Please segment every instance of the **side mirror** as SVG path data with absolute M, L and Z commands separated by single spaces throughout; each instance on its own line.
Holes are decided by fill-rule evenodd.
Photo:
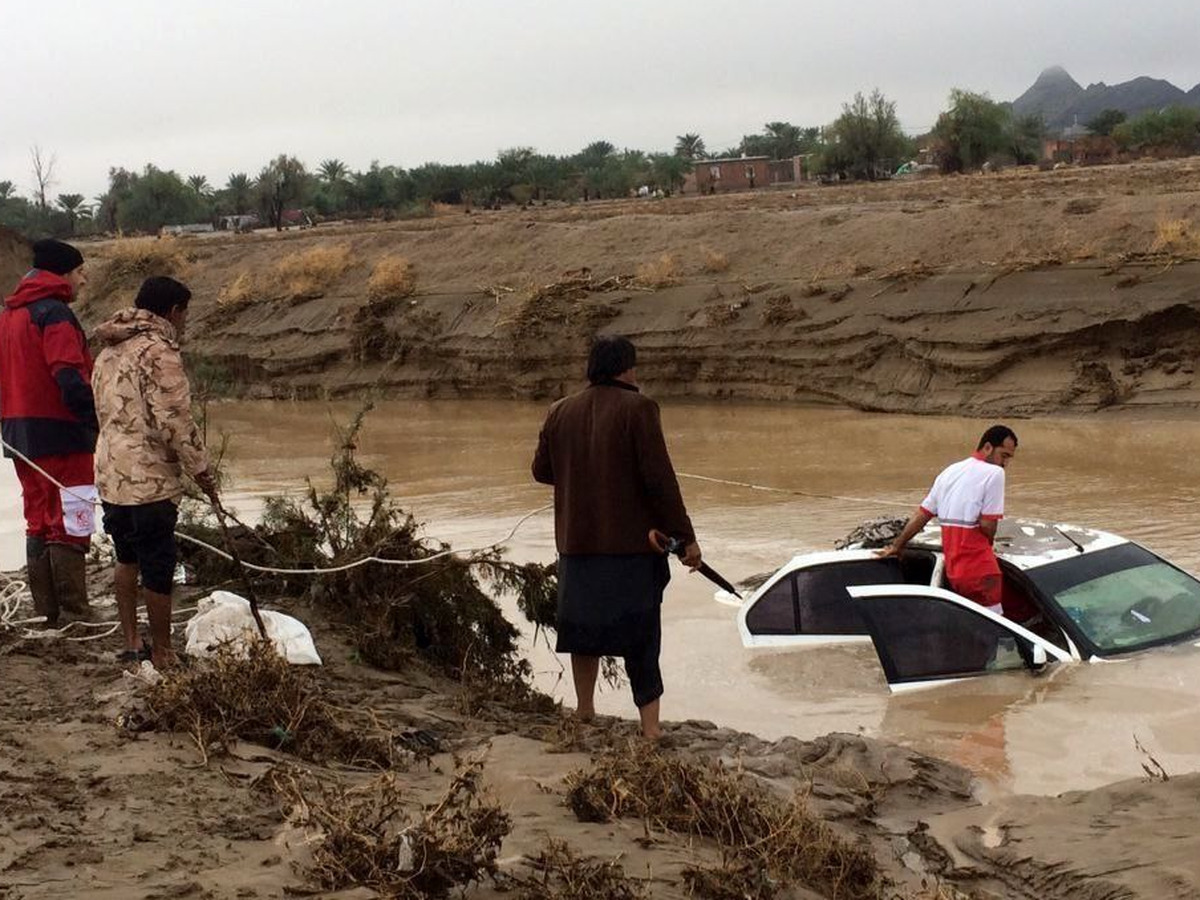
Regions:
M 1035 644 L 1032 648 L 1031 657 L 1031 667 L 1036 670 L 1042 669 L 1047 663 L 1047 655 L 1044 647 L 1039 644 Z

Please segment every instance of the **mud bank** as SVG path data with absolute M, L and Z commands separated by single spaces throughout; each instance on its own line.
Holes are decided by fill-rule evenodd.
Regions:
M 864 279 L 828 284 L 780 280 L 752 285 L 717 283 L 549 300 L 516 310 L 479 295 L 419 296 L 383 316 L 349 316 L 316 302 L 293 308 L 248 310 L 229 322 L 210 314 L 191 346 L 191 353 L 231 373 L 230 381 L 251 397 L 315 397 L 353 394 L 374 386 L 401 397 L 556 398 L 577 387 L 587 340 L 599 330 L 628 334 L 641 348 L 641 380 L 654 396 L 822 402 L 875 411 L 931 413 L 1016 414 L 1115 407 L 1195 407 L 1200 401 L 1193 363 L 1200 346 L 1200 264 L 1162 270 L 1143 266 L 1114 275 L 1096 266 L 1009 274 L 947 273 L 905 288 Z M 1118 289 L 1119 278 L 1140 280 Z
M 353 395 L 372 385 L 398 397 L 554 398 L 578 386 L 586 340 L 599 330 L 630 334 L 644 352 L 638 374 L 655 396 L 822 402 L 872 410 L 921 413 L 1026 414 L 1121 407 L 1190 408 L 1200 403 L 1194 368 L 1200 330 L 1200 161 L 1188 160 L 1068 172 L 1032 172 L 727 196 L 602 202 L 570 207 L 447 214 L 412 222 L 323 227 L 305 233 L 202 237 L 172 242 L 164 263 L 196 290 L 188 350 L 223 391 L 253 398 Z M 164 260 L 134 260 L 112 242 L 88 247 L 96 277 L 80 311 L 89 326 L 129 298 L 141 276 Z M 382 262 L 400 258 L 412 267 L 414 294 L 371 300 L 370 278 Z M 296 287 L 284 282 L 313 261 L 325 269 Z

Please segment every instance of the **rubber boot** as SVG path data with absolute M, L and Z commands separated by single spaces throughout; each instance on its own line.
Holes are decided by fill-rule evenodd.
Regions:
M 33 599 L 35 614 L 46 618 L 46 627 L 56 627 L 60 612 L 47 545 L 43 539 L 34 537 L 27 537 L 27 584 Z
M 57 543 L 50 543 L 48 549 L 55 591 L 61 612 L 70 614 L 74 618 L 88 619 L 90 615 L 86 581 L 86 547 Z

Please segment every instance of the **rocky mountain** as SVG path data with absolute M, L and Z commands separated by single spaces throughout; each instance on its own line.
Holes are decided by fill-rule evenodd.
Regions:
M 1041 114 L 1049 130 L 1056 131 L 1077 124 L 1085 124 L 1105 109 L 1118 109 L 1131 116 L 1173 105 L 1186 105 L 1200 108 L 1200 84 L 1187 92 L 1164 80 L 1142 76 L 1112 86 L 1099 81 L 1083 89 L 1062 67 L 1054 66 L 1043 71 L 1033 85 L 1013 102 L 1013 111 L 1018 115 Z
M 1072 105 L 1084 92 L 1084 89 L 1063 67 L 1053 66 L 1043 71 L 1032 86 L 1013 102 L 1013 112 L 1017 115 L 1040 114 L 1050 128 L 1061 127 L 1055 124 L 1065 115 Z

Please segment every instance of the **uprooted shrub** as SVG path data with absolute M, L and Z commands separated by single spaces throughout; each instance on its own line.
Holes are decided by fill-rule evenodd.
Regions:
M 599 756 L 588 769 L 574 771 L 566 778 L 568 804 L 581 822 L 603 822 L 622 817 L 640 818 L 651 827 L 715 840 L 721 853 L 721 865 L 692 867 L 688 881 L 701 897 L 748 896 L 765 900 L 790 885 L 799 884 L 845 900 L 874 900 L 882 895 L 882 880 L 870 848 L 841 836 L 809 808 L 800 794 L 784 799 L 768 791 L 760 782 L 715 763 L 698 762 L 667 754 L 639 742 Z
M 387 767 L 399 761 L 402 754 L 391 735 L 374 721 L 358 720 L 327 702 L 312 672 L 290 665 L 269 642 L 254 640 L 244 656 L 224 646 L 209 658 L 194 660 L 188 668 L 175 670 L 147 689 L 146 698 L 148 724 L 158 730 L 187 733 L 205 759 L 228 748 L 237 738 L 292 753 L 308 761 Z
M 296 817 L 315 832 L 315 844 L 308 874 L 324 889 L 335 891 L 359 885 L 400 900 L 444 897 L 496 873 L 496 857 L 502 842 L 511 829 L 511 818 L 481 785 L 483 760 L 460 763 L 444 795 L 414 817 L 398 778 L 391 772 L 360 786 L 348 788 L 340 784 L 324 784 L 290 771 L 274 775 L 275 788 L 293 804 Z
M 368 406 L 339 434 L 332 462 L 333 485 L 325 491 L 309 481 L 304 498 L 270 497 L 261 525 L 233 535 L 244 561 L 279 568 L 338 568 L 367 558 L 402 561 L 402 566 L 370 561 L 329 575 L 255 575 L 260 592 L 287 597 L 308 596 L 352 625 L 359 653 L 366 662 L 387 669 L 399 669 L 418 657 L 480 691 L 498 690 L 504 699 L 546 702 L 528 688 L 529 663 L 516 655 L 519 633 L 481 584 L 486 580 L 495 591 L 515 593 L 522 608 L 543 607 L 554 589 L 552 567 L 508 563 L 499 549 L 485 549 L 466 556 L 455 554 L 448 545 L 420 536 L 418 522 L 392 499 L 385 477 L 359 464 L 355 448 Z M 199 583 L 212 584 L 241 577 L 233 564 L 198 551 L 185 543 L 180 546 Z M 220 531 L 204 521 L 183 527 L 208 543 L 220 545 Z

